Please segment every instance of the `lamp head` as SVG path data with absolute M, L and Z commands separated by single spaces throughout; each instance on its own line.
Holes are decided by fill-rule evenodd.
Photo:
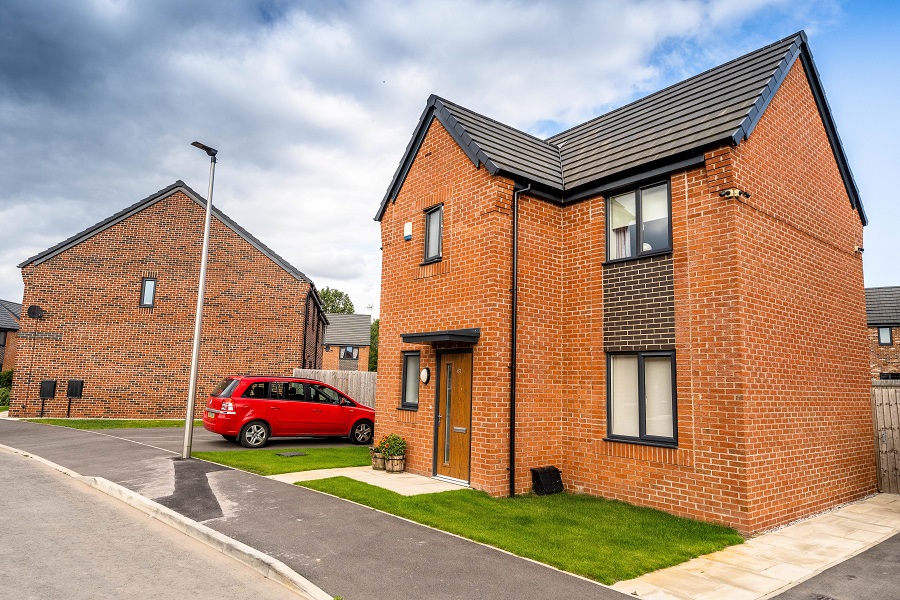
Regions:
M 200 149 L 206 152 L 209 157 L 215 157 L 217 153 L 217 150 L 201 143 L 197 141 L 193 141 L 191 145 Z

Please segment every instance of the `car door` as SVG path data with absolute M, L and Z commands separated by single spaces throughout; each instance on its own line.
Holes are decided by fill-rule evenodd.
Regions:
M 270 425 L 272 429 L 272 435 L 282 436 L 297 435 L 304 435 L 309 427 L 310 416 L 309 405 L 306 401 L 302 382 L 288 381 L 279 381 L 269 383 L 268 413 Z
M 348 431 L 348 407 L 342 405 L 340 393 L 326 385 L 309 383 L 308 390 L 311 410 L 310 433 L 314 435 L 346 435 Z

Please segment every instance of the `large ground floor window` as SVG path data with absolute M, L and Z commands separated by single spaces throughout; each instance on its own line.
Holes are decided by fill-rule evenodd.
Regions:
M 634 353 L 607 353 L 607 382 L 608 387 L 607 402 L 607 427 L 608 439 L 673 446 L 677 443 L 676 428 L 676 405 L 674 352 L 638 352 Z

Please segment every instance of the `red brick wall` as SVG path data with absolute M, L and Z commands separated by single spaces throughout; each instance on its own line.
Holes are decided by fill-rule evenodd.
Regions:
M 900 373 L 900 338 L 900 327 L 892 327 L 892 345 L 888 346 L 884 346 L 879 344 L 877 327 L 868 328 L 868 338 L 870 358 L 870 374 L 872 379 L 879 379 L 882 372 L 887 373 Z
M 606 441 L 606 364 L 603 329 L 603 262 L 605 255 L 605 199 L 599 196 L 563 208 L 525 195 L 520 201 L 519 366 L 517 385 L 517 492 L 530 489 L 529 467 L 557 464 L 568 490 L 601 495 L 756 532 L 874 492 L 872 429 L 866 368 L 864 292 L 860 257 L 852 250 L 862 239 L 861 221 L 850 205 L 801 66 L 796 63 L 748 142 L 708 152 L 705 165 L 671 174 L 678 447 L 674 449 Z M 400 411 L 401 350 L 421 350 L 422 367 L 435 367 L 434 348 L 401 344 L 400 333 L 480 326 L 483 335 L 474 350 L 471 486 L 499 495 L 508 490 L 509 340 L 511 263 L 510 181 L 477 170 L 436 121 L 428 133 L 395 204 L 389 204 L 383 220 L 382 328 L 377 406 L 379 435 L 395 430 L 410 439 L 410 471 L 432 474 L 434 385 L 421 385 L 419 412 Z M 423 208 L 445 201 L 445 248 L 443 262 L 421 268 Z M 717 192 L 736 185 L 752 193 L 750 199 L 723 199 Z M 413 221 L 413 241 L 402 241 L 403 222 Z
M 332 345 L 329 350 L 323 350 L 322 370 L 340 370 L 339 360 L 341 347 Z M 358 371 L 368 371 L 369 351 L 369 346 L 359 347 L 358 358 Z
M 16 356 L 17 332 L 13 331 L 7 331 L 5 348 L 2 358 L 2 365 L 0 365 L 0 371 L 4 371 L 14 369 L 16 364 Z
M 186 403 L 203 226 L 204 209 L 179 191 L 41 264 L 23 268 L 25 306 L 36 304 L 46 310 L 43 320 L 22 319 L 17 372 L 12 390 L 11 417 L 35 416 L 40 409 L 39 380 L 58 379 L 56 399 L 46 404 L 45 416 L 66 416 L 66 379 L 84 379 L 84 398 L 73 402 L 72 417 L 183 417 Z M 214 217 L 212 223 L 197 398 L 198 415 L 210 390 L 224 376 L 237 373 L 290 374 L 301 360 L 307 283 L 298 281 Z M 142 277 L 158 278 L 154 308 L 139 308 Z M 311 351 L 321 365 L 321 346 L 312 340 Z M 312 334 L 316 323 L 311 317 L 308 329 Z

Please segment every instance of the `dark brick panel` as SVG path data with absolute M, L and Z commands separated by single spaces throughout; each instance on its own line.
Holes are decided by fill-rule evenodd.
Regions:
M 673 260 L 670 254 L 609 265 L 603 269 L 604 351 L 659 350 L 674 349 L 675 339 L 674 287 L 673 282 Z

